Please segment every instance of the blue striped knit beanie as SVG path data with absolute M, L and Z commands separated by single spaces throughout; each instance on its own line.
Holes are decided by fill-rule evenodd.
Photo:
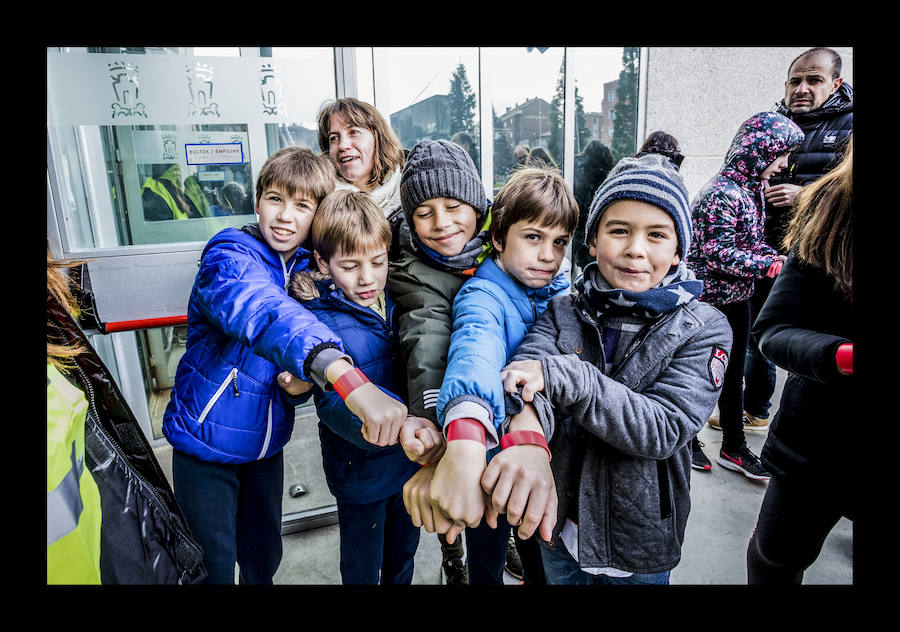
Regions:
M 689 251 L 692 233 L 691 212 L 687 191 L 682 177 L 668 158 L 657 154 L 648 154 L 638 157 L 626 157 L 619 161 L 596 192 L 590 205 L 586 222 L 585 245 L 590 246 L 590 242 L 598 227 L 600 217 L 606 208 L 615 201 L 626 199 L 650 203 L 660 208 L 672 217 L 678 237 L 681 255 L 683 259 Z

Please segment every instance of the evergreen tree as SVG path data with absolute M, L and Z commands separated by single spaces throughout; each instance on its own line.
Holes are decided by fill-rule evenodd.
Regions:
M 623 66 L 619 76 L 617 91 L 617 101 L 613 108 L 615 115 L 610 149 L 616 162 L 624 156 L 632 155 L 636 152 L 637 124 L 637 108 L 639 57 L 639 47 L 624 47 L 623 52 Z
M 551 101 L 550 122 L 550 137 L 548 143 L 547 150 L 562 171 L 563 168 L 564 144 L 563 131 L 563 115 L 565 104 L 565 57 L 563 57 L 555 92 Z
M 565 100 L 565 58 L 561 66 L 555 94 L 551 102 L 552 108 L 550 113 L 551 129 L 550 138 L 548 142 L 548 150 L 562 171 L 564 152 L 564 131 L 563 127 Z M 575 154 L 579 153 L 590 139 L 591 135 L 585 120 L 583 98 L 580 94 L 576 85 L 574 93 L 575 109 Z
M 583 101 L 583 97 L 579 93 L 576 84 L 575 91 L 575 122 L 576 130 L 574 154 L 580 153 L 591 139 L 591 132 L 586 123 Z
M 449 112 L 450 136 L 457 132 L 463 131 L 474 135 L 478 134 L 475 125 L 476 98 L 467 77 L 464 65 L 460 62 L 453 73 L 450 80 L 449 103 Z

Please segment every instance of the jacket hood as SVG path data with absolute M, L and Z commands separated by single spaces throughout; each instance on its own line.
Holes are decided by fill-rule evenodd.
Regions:
M 851 86 L 845 81 L 839 87 L 837 91 L 833 94 L 818 108 L 809 112 L 793 114 L 787 107 L 783 98 L 776 107 L 777 112 L 791 119 L 800 123 L 814 120 L 821 118 L 827 118 L 853 111 L 853 91 Z
M 325 308 L 339 306 L 343 306 L 344 311 L 359 310 L 366 314 L 370 313 L 375 314 L 374 310 L 359 305 L 346 297 L 343 291 L 335 286 L 330 276 L 323 279 L 315 281 L 315 286 L 319 293 L 318 297 L 311 298 L 305 300 L 306 305 L 311 309 L 318 308 Z M 394 304 L 387 289 L 384 287 L 383 292 L 387 312 L 390 313 L 393 309 Z
M 738 180 L 752 179 L 757 180 L 764 170 L 781 154 L 794 148 L 802 142 L 804 134 L 798 125 L 785 116 L 776 112 L 763 112 L 753 116 L 743 123 L 734 138 L 725 159 L 723 171 L 739 174 Z
M 172 165 L 163 172 L 157 179 L 160 181 L 168 181 L 179 190 L 183 190 L 183 184 L 180 178 L 180 167 L 177 165 Z

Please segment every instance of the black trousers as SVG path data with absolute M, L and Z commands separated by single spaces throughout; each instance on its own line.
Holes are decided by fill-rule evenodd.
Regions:
M 751 321 L 749 299 L 723 305 L 715 305 L 726 317 L 732 329 L 733 337 L 732 347 L 718 402 L 720 423 L 723 433 L 722 449 L 726 451 L 735 451 L 745 444 L 743 425 L 743 384 L 745 360 L 747 354 Z
M 414 557 L 419 543 L 420 529 L 412 524 L 411 519 L 404 506 L 401 493 L 397 493 L 387 498 L 365 504 L 337 502 L 340 540 L 340 568 L 343 585 L 411 585 L 414 571 Z
M 209 574 L 204 583 L 213 584 L 234 584 L 235 562 L 240 566 L 240 584 L 271 584 L 282 559 L 281 519 L 284 472 L 282 451 L 265 459 L 244 464 L 228 464 L 203 461 L 174 449 L 173 454 L 173 484 L 175 496 L 184 514 L 189 527 L 202 549 Z
M 507 543 L 511 532 L 523 566 L 523 580 L 526 585 L 546 585 L 540 546 L 537 539 L 541 536 L 535 534 L 526 540 L 520 539 L 506 520 L 505 514 L 498 515 L 498 526 L 496 530 L 489 527 L 483 518 L 480 525 L 474 529 L 467 528 L 461 536 L 457 538 L 453 545 L 448 545 L 445 536 L 438 534 L 444 559 L 463 556 L 462 542 L 465 538 L 469 552 L 467 567 L 469 572 L 470 584 L 502 585 Z
M 785 484 L 773 476 L 769 481 L 759 514 L 756 527 L 748 545 L 747 554 L 748 584 L 800 584 L 805 570 L 817 559 L 827 536 L 841 517 L 853 518 L 852 495 L 842 491 L 834 485 L 811 485 Z

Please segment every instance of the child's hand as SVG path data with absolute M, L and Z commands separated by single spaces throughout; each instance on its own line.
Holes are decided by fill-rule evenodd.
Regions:
M 436 462 L 443 454 L 445 443 L 443 436 L 434 423 L 425 418 L 409 415 L 401 427 L 399 435 L 399 440 L 407 457 L 412 461 L 424 465 Z
M 278 385 L 290 395 L 294 397 L 298 397 L 312 389 L 313 383 L 303 381 L 298 378 L 287 371 L 282 371 L 277 377 Z
M 430 490 L 436 464 L 432 464 L 421 469 L 405 483 L 402 492 L 404 505 L 411 518 L 413 525 L 417 527 L 424 527 L 427 532 L 432 533 L 437 532 L 447 534 L 447 539 L 451 544 L 464 529 L 464 525 L 455 525 L 441 509 L 431 501 Z
M 517 534 L 522 539 L 529 538 L 538 527 L 545 542 L 550 540 L 556 522 L 558 501 L 555 485 L 546 450 L 539 445 L 523 444 L 508 447 L 492 458 L 481 479 L 482 488 L 489 497 L 485 511 L 485 519 L 489 526 L 496 528 L 498 514 L 506 512 L 509 525 L 519 526 Z M 508 432 L 527 430 L 544 434 L 536 409 L 533 404 L 526 404 L 522 411 L 510 419 Z
M 486 447 L 476 441 L 461 439 L 447 442 L 444 454 L 437 466 L 431 485 L 431 500 L 458 526 L 476 527 L 480 522 L 484 512 L 486 499 L 481 486 L 481 478 L 486 462 Z M 448 533 L 447 542 L 452 541 Z
M 346 396 L 345 405 L 363 421 L 362 436 L 369 442 L 375 445 L 382 446 L 394 445 L 398 443 L 399 432 L 408 414 L 407 407 L 396 399 L 387 395 L 370 381 L 356 388 Z
M 489 526 L 496 528 L 498 514 L 505 513 L 510 526 L 518 526 L 517 536 L 522 539 L 528 539 L 539 527 L 540 535 L 545 541 L 549 541 L 556 523 L 558 502 L 554 481 L 546 451 L 541 446 L 524 444 L 509 447 L 493 457 L 484 472 L 481 481 L 484 492 L 490 496 L 484 515 Z
M 518 387 L 522 385 L 522 399 L 527 402 L 533 401 L 535 393 L 544 390 L 544 380 L 542 364 L 539 360 L 524 360 L 512 362 L 505 367 L 500 374 L 504 390 L 511 393 L 516 392 Z

